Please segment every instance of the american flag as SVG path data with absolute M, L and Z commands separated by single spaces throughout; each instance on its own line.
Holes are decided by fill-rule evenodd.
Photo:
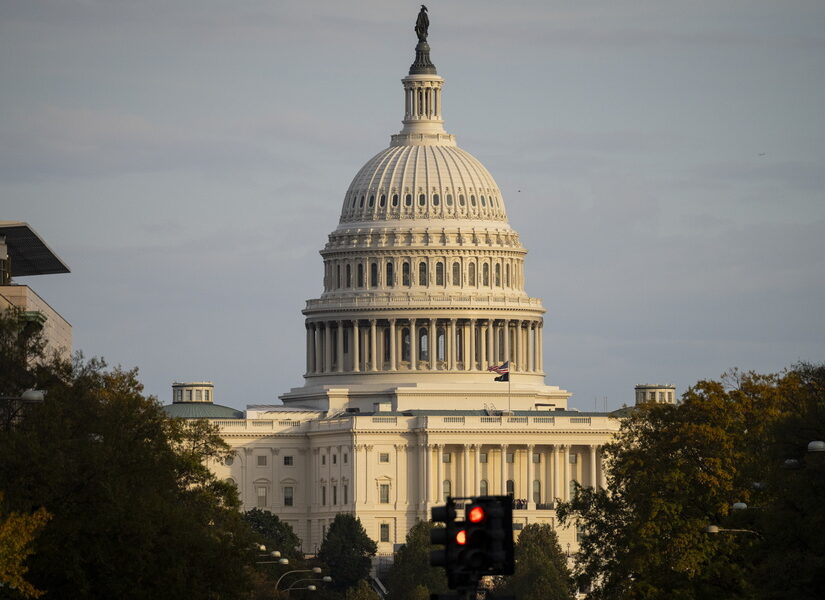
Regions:
M 495 372 L 500 375 L 508 374 L 510 372 L 509 361 L 507 361 L 497 366 L 496 365 L 488 367 L 488 371 Z

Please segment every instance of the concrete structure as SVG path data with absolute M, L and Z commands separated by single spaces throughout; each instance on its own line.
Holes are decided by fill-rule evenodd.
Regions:
M 357 514 L 382 553 L 389 553 L 418 519 L 429 519 L 430 509 L 449 495 L 514 494 L 516 524 L 555 523 L 556 499 L 568 499 L 573 480 L 589 486 L 604 486 L 601 448 L 620 426 L 607 413 L 582 413 L 568 408 L 569 392 L 544 383 L 544 306 L 525 292 L 524 267 L 525 249 L 509 224 L 502 194 L 491 174 L 444 130 L 441 107 L 442 79 L 419 42 L 414 65 L 404 80 L 403 127 L 390 144 L 361 167 L 344 195 L 339 223 L 322 250 L 324 293 L 306 303 L 306 384 L 281 396 L 284 405 L 250 406 L 244 419 L 215 419 L 236 456 L 225 464 L 213 465 L 216 474 L 237 483 L 245 509 L 260 507 L 275 512 L 301 536 L 304 552 L 314 552 L 337 512 Z M 509 361 L 510 381 L 500 382 L 487 369 Z M 561 543 L 576 548 L 575 531 L 560 530 Z
M 670 384 L 640 384 L 635 386 L 635 401 L 636 405 L 644 403 L 665 403 L 674 404 L 677 402 L 676 387 Z
M 0 221 L 0 310 L 15 308 L 21 311 L 21 317 L 42 328 L 42 333 L 46 342 L 46 353 L 56 352 L 65 358 L 70 358 L 72 351 L 72 329 L 69 323 L 28 285 L 16 283 L 13 278 L 19 277 L 70 272 L 68 268 L 27 223 L 15 221 Z

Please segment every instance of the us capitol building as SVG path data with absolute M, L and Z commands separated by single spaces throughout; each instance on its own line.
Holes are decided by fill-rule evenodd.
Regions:
M 620 426 L 608 413 L 587 413 L 568 408 L 569 392 L 544 382 L 542 301 L 525 293 L 524 267 L 526 250 L 509 224 L 503 196 L 492 175 L 444 129 L 442 117 L 442 79 L 430 59 L 426 27 L 419 20 L 415 60 L 403 80 L 404 115 L 400 132 L 358 171 L 344 195 L 339 222 L 323 249 L 323 294 L 305 304 L 306 360 L 305 384 L 280 396 L 284 405 L 250 405 L 244 413 L 215 404 L 210 382 L 175 383 L 170 415 L 213 420 L 236 452 L 233 460 L 211 466 L 219 477 L 236 482 L 245 510 L 257 507 L 277 513 L 301 538 L 304 552 L 314 553 L 337 512 L 356 514 L 383 554 L 404 541 L 408 529 L 449 495 L 513 494 L 515 528 L 534 522 L 556 524 L 555 503 L 570 496 L 572 480 L 587 486 L 604 486 L 605 476 L 600 450 Z M 576 551 L 575 530 L 558 528 L 561 544 Z M 509 362 L 509 381 L 497 381 L 488 368 Z

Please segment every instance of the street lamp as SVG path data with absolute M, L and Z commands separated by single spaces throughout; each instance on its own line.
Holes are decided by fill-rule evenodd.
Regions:
M 331 583 L 333 579 L 329 576 L 325 576 L 319 579 L 315 578 L 306 578 L 297 580 L 293 582 L 287 590 L 294 589 L 299 589 L 294 587 L 297 583 L 312 581 L 326 583 Z
M 18 417 L 19 413 L 28 405 L 41 404 L 44 400 L 45 393 L 40 390 L 29 389 L 24 391 L 20 396 L 4 396 L 0 397 L 0 402 L 2 402 L 5 414 L 5 429 L 9 430 Z
M 290 561 L 286 558 L 281 558 L 281 554 L 280 551 L 272 551 L 268 554 L 262 554 L 258 556 L 261 558 L 272 558 L 276 560 L 260 561 L 256 561 L 256 564 L 273 564 L 288 565 Z M 258 550 L 262 553 L 266 552 L 266 545 L 256 545 Z
M 712 524 L 708 524 L 702 531 L 707 534 L 730 533 L 746 533 L 755 535 L 761 539 L 762 535 L 755 531 L 747 529 L 743 529 L 725 528 Z
M 280 576 L 276 583 L 275 590 L 277 591 L 280 583 L 285 576 L 295 573 L 306 573 L 311 572 L 315 574 L 320 574 L 323 570 L 319 567 L 314 567 L 311 569 L 302 569 L 289 571 Z M 285 562 L 281 564 L 286 564 Z

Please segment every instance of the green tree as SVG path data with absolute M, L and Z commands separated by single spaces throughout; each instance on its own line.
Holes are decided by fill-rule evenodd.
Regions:
M 380 597 L 365 579 L 361 579 L 352 587 L 347 590 L 346 595 L 346 600 L 380 600 Z
M 371 565 L 371 558 L 377 551 L 377 544 L 368 537 L 359 519 L 351 514 L 338 513 L 327 531 L 317 557 L 328 567 L 330 574 L 333 578 L 333 586 L 340 590 L 349 588 L 368 576 Z
M 214 478 L 204 461 L 227 454 L 228 448 L 210 424 L 168 419 L 156 399 L 144 397 L 135 371 L 109 370 L 101 360 L 74 363 L 29 361 L 24 375 L 31 378 L 21 386 L 8 379 L 2 383 L 12 388 L 33 387 L 46 391 L 44 403 L 26 408 L 26 413 L 0 439 L 0 491 L 4 491 L 7 510 L 27 513 L 42 508 L 53 516 L 33 543 L 35 553 L 27 560 L 29 582 L 56 598 L 150 598 L 177 597 L 218 599 L 235 597 L 247 588 L 246 568 L 251 559 L 251 533 L 240 517 L 236 487 Z M 8 340 L 0 340 L 0 353 L 16 345 Z M 20 335 L 12 328 L 0 326 L 2 335 Z M 0 588 L 0 597 L 10 597 L 7 588 Z
M 427 521 L 419 521 L 409 530 L 404 544 L 395 555 L 393 564 L 388 574 L 387 585 L 390 600 L 414 600 L 421 597 L 422 592 L 417 588 L 423 588 L 428 599 L 430 593 L 441 593 L 447 591 L 447 581 L 444 569 L 430 566 L 430 553 L 433 548 L 430 543 L 430 534 L 433 524 Z
M 275 514 L 255 508 L 243 513 L 243 519 L 250 527 L 253 532 L 257 537 L 258 542 L 266 546 L 268 551 L 280 551 L 284 557 L 294 560 L 301 556 L 300 547 L 300 540 L 289 524 L 283 521 Z
M 515 573 L 511 576 L 500 578 L 497 590 L 504 594 L 509 594 L 521 600 L 572 600 L 574 596 L 575 584 L 567 566 L 566 556 L 562 552 L 556 533 L 549 524 L 529 524 L 522 530 L 515 548 Z
M 43 595 L 44 591 L 36 589 L 26 578 L 27 568 L 25 564 L 26 559 L 33 553 L 32 542 L 48 521 L 51 516 L 42 507 L 30 514 L 23 514 L 12 512 L 7 514 L 0 510 L 0 585 L 16 590 L 23 598 L 37 598 Z M 3 494 L 0 492 L 0 506 L 3 501 Z
M 778 472 L 787 434 L 780 431 L 782 424 L 799 418 L 801 397 L 811 405 L 807 417 L 823 408 L 822 387 L 812 383 L 806 386 L 796 370 L 780 376 L 732 372 L 719 381 L 701 381 L 685 393 L 681 405 L 643 405 L 635 408 L 624 421 L 617 439 L 605 449 L 609 469 L 607 490 L 577 487 L 573 500 L 560 506 L 558 513 L 561 522 L 583 528 L 577 572 L 594 583 L 593 598 L 770 598 L 755 576 L 768 556 L 785 556 L 782 540 L 767 538 L 766 522 L 774 518 L 784 493 L 776 483 L 763 484 Z M 746 516 L 766 523 L 744 528 L 731 513 L 732 504 L 739 501 L 762 507 L 762 517 Z M 712 536 L 703 532 L 708 523 L 753 531 Z M 801 484 L 811 496 L 811 478 Z M 803 446 L 799 440 L 793 445 L 798 453 Z M 825 420 L 819 419 L 820 433 Z

